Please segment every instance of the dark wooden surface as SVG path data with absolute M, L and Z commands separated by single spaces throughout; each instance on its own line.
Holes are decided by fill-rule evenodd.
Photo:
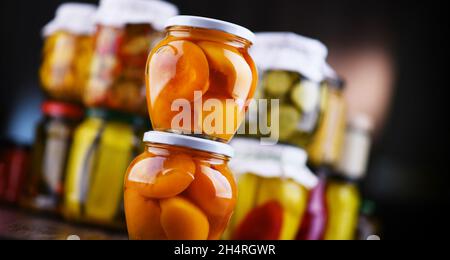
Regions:
M 126 240 L 127 236 L 125 233 L 109 231 L 94 227 L 75 225 L 69 224 L 61 220 L 30 214 L 16 209 L 0 206 L 0 239 L 31 240 L 64 240 L 73 239 L 78 240 L 78 238 L 82 240 Z

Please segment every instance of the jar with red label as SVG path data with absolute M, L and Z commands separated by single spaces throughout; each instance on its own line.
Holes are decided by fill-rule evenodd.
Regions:
M 94 41 L 94 51 L 90 68 L 89 77 L 84 95 L 84 104 L 90 107 L 102 107 L 132 113 L 145 113 L 146 109 L 145 102 L 145 68 L 148 55 L 152 47 L 161 37 L 160 31 L 167 19 L 177 14 L 177 8 L 171 4 L 161 1 L 129 0 L 102 0 L 96 16 L 97 30 Z

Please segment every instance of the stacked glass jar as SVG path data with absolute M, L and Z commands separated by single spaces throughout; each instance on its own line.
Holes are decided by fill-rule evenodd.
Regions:
M 144 139 L 146 149 L 144 153 L 137 157 L 128 169 L 125 181 L 125 207 L 128 230 L 130 239 L 178 239 L 194 240 L 219 239 L 226 227 L 235 207 L 236 199 L 236 184 L 227 163 L 233 155 L 233 149 L 227 144 L 232 138 L 239 127 L 256 89 L 257 79 L 256 67 L 248 52 L 254 40 L 254 34 L 243 27 L 222 21 L 199 17 L 179 16 L 171 19 L 167 24 L 165 37 L 152 51 L 148 60 L 146 72 L 147 77 L 147 99 L 148 109 L 155 132 L 146 133 Z
M 231 165 L 233 170 L 238 176 L 238 186 L 239 196 L 235 213 L 225 236 L 228 239 L 261 240 L 293 240 L 302 223 L 308 199 L 308 191 L 316 186 L 318 182 L 317 178 L 306 166 L 307 158 L 306 147 L 312 140 L 321 124 L 324 110 L 323 103 L 326 97 L 322 84 L 324 78 L 323 69 L 328 50 L 321 42 L 292 33 L 258 33 L 253 54 L 262 74 L 262 79 L 257 97 L 268 101 L 268 109 L 258 106 L 258 117 L 250 116 L 246 131 L 250 129 L 256 117 L 260 126 L 262 120 L 270 124 L 271 132 L 267 133 L 260 132 L 247 134 L 246 138 L 234 139 L 232 145 L 236 150 L 236 157 Z M 267 138 L 269 146 L 260 144 L 260 142 L 249 138 Z

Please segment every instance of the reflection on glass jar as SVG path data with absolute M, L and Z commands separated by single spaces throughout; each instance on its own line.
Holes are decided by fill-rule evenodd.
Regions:
M 94 49 L 86 90 L 84 94 L 84 103 L 90 107 L 101 107 L 133 113 L 145 113 L 146 109 L 145 100 L 145 68 L 148 55 L 154 44 L 161 39 L 162 34 L 158 30 L 158 24 L 170 17 L 177 14 L 176 8 L 170 4 L 160 1 L 129 0 L 125 1 L 115 0 L 102 0 L 97 17 L 97 31 L 95 36 Z M 117 17 L 117 13 L 122 14 Z
M 137 240 L 218 240 L 224 231 L 233 212 L 236 200 L 236 187 L 233 176 L 227 165 L 232 149 L 227 145 L 199 139 L 165 133 L 151 132 L 145 135 L 146 148 L 145 152 L 136 158 L 128 169 L 125 179 L 125 207 L 128 230 L 130 239 Z
M 40 70 L 40 77 L 42 87 L 48 96 L 55 99 L 77 102 L 81 102 L 82 95 L 88 74 L 88 70 L 92 49 L 92 35 L 95 28 L 93 18 L 96 8 L 94 5 L 69 3 L 62 5 L 58 8 L 56 18 L 44 27 L 43 32 L 45 39 L 43 54 L 43 61 Z
M 155 130 L 189 134 L 194 134 L 205 138 L 222 142 L 229 142 L 234 135 L 242 122 L 248 105 L 254 94 L 257 82 L 257 72 L 253 61 L 248 52 L 252 42 L 253 34 L 245 28 L 220 21 L 199 17 L 179 16 L 169 20 L 166 38 L 156 46 L 149 57 L 147 69 L 147 97 L 149 113 Z M 179 120 L 180 114 L 184 112 L 182 120 Z
M 122 226 L 124 222 L 123 215 L 123 178 L 126 170 L 134 155 L 140 153 L 141 149 L 137 135 L 141 133 L 144 123 L 142 119 L 110 111 L 95 109 L 90 109 L 88 113 L 88 118 L 76 129 L 69 157 L 65 185 L 65 190 L 63 214 L 69 220 L 99 224 L 109 226 Z
M 28 179 L 26 187 L 22 201 L 25 207 L 36 210 L 54 213 L 59 213 L 64 191 L 63 191 L 67 159 L 74 131 L 76 127 L 81 120 L 83 115 L 83 110 L 79 107 L 64 103 L 56 102 L 45 102 L 42 107 L 42 111 L 45 117 L 42 122 L 38 125 L 33 153 L 31 173 Z

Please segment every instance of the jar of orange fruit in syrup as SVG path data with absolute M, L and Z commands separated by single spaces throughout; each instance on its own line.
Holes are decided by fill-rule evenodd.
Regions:
M 225 143 L 230 141 L 239 127 L 255 91 L 258 77 L 254 62 L 248 53 L 254 39 L 254 34 L 246 28 L 226 22 L 207 18 L 188 16 L 176 16 L 168 20 L 166 31 L 166 37 L 151 51 L 147 65 L 146 73 L 147 93 L 147 103 L 154 130 L 195 136 Z
M 234 151 L 228 144 L 182 135 L 160 132 L 147 132 L 144 138 L 146 148 L 144 153 L 137 157 L 128 169 L 125 179 L 125 209 L 129 238 L 135 240 L 216 240 L 220 238 L 226 227 L 233 212 L 236 201 L 236 186 L 233 176 L 228 167 L 228 162 L 233 155 Z

